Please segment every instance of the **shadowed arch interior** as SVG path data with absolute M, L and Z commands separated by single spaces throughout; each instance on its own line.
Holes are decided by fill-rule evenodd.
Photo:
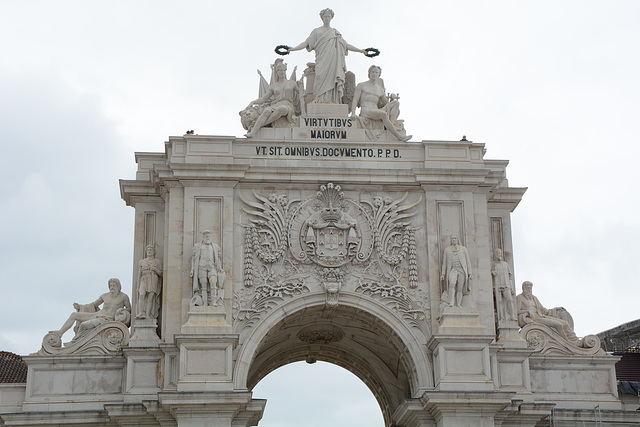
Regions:
M 380 405 L 387 426 L 395 409 L 405 400 L 411 397 L 416 384 L 413 365 L 408 354 L 408 350 L 400 338 L 391 328 L 378 318 L 362 310 L 347 306 L 339 306 L 333 311 L 327 311 L 321 306 L 314 306 L 298 311 L 282 319 L 260 341 L 249 369 L 247 384 L 248 389 L 252 389 L 264 377 L 281 366 L 298 361 L 306 361 L 311 364 L 317 361 L 329 362 L 347 369 L 363 381 L 372 392 Z

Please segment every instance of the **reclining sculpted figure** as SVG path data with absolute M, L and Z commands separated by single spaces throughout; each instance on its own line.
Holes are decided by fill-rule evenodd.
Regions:
M 125 293 L 121 292 L 121 285 L 119 279 L 115 278 L 111 278 L 108 282 L 109 292 L 102 294 L 95 302 L 83 305 L 76 303 L 72 304 L 77 311 L 71 314 L 59 330 L 51 332 L 57 334 L 61 337 L 73 326 L 74 322 L 78 322 L 74 331 L 76 332 L 75 339 L 82 335 L 86 331 L 95 328 L 109 321 L 118 321 L 128 326 L 130 322 L 131 314 L 131 307 L 129 298 Z M 102 309 L 98 308 L 103 303 Z
M 580 340 L 576 335 L 573 329 L 573 322 L 569 313 L 562 307 L 549 310 L 545 308 L 533 294 L 532 291 L 533 283 L 529 281 L 525 281 L 522 285 L 522 293 L 516 296 L 516 301 L 518 316 L 518 323 L 521 328 L 528 324 L 539 323 L 547 326 L 556 331 L 560 336 L 573 343 L 579 345 Z

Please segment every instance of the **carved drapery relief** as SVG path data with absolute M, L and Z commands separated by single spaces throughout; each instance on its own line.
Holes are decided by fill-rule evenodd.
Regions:
M 323 290 L 326 294 L 325 311 L 328 315 L 339 304 L 341 292 L 346 290 L 359 293 L 381 301 L 416 327 L 426 329 L 429 307 L 427 294 L 418 288 L 418 273 L 415 234 L 416 227 L 411 225 L 422 197 L 409 201 L 409 193 L 397 198 L 386 195 L 375 195 L 369 200 L 356 201 L 346 197 L 340 186 L 331 183 L 321 186 L 316 196 L 298 200 L 289 200 L 288 195 L 275 193 L 266 196 L 253 192 L 251 196 L 240 194 L 243 212 L 248 216 L 245 222 L 244 269 L 243 288 L 234 294 L 234 320 L 243 322 L 249 327 L 265 312 L 270 310 L 286 299 L 312 291 Z

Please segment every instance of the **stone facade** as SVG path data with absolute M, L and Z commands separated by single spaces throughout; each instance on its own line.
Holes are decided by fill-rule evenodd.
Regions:
M 506 175 L 507 161 L 486 159 L 484 143 L 442 141 L 402 142 L 384 130 L 376 141 L 369 140 L 356 123 L 351 130 L 345 108 L 310 104 L 307 128 L 261 128 L 250 138 L 188 135 L 168 138 L 164 153 L 136 153 L 137 179 L 120 181 L 122 198 L 135 210 L 134 287 L 131 338 L 122 322 L 103 324 L 126 335 L 115 345 L 95 329 L 104 342 L 81 352 L 55 349 L 24 357 L 29 369 L 26 388 L 0 386 L 0 417 L 5 425 L 31 424 L 230 426 L 258 425 L 266 402 L 252 398 L 251 390 L 267 373 L 294 361 L 326 361 L 349 369 L 373 391 L 388 426 L 548 426 L 550 416 L 569 426 L 592 420 L 594 406 L 603 410 L 601 418 L 611 425 L 634 425 L 640 421 L 638 414 L 624 411 L 618 398 L 614 366 L 617 358 L 604 354 L 597 339 L 567 340 L 550 326 L 534 321 L 520 330 L 514 311 L 496 311 L 496 292 L 514 304 L 513 257 L 510 216 L 527 189 L 509 187 Z M 139 291 L 141 266 L 159 265 L 153 278 L 159 292 L 158 307 L 140 303 L 137 298 L 157 297 L 158 292 Z M 203 282 L 220 298 L 201 299 Z M 325 127 L 325 118 L 333 118 L 335 127 Z M 502 271 L 502 280 L 496 286 L 496 271 Z M 448 294 L 459 289 L 459 299 Z M 330 135 L 346 135 L 335 141 Z

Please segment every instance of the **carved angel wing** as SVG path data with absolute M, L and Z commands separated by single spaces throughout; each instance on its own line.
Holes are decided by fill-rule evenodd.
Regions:
M 385 201 L 383 205 L 379 206 L 374 217 L 375 225 L 377 230 L 382 251 L 385 253 L 394 245 L 395 236 L 403 234 L 405 228 L 410 225 L 409 219 L 413 217 L 416 212 L 411 210 L 418 205 L 422 201 L 422 196 L 415 202 L 406 204 L 402 204 L 408 196 L 407 192 L 399 199 L 389 201 Z
M 287 212 L 290 203 L 284 195 L 277 196 L 273 195 L 267 198 L 253 192 L 256 201 L 247 200 L 240 192 L 239 196 L 244 205 L 242 209 L 248 216 L 250 224 L 247 232 L 249 237 L 247 244 L 251 246 L 251 249 L 256 251 L 256 255 L 265 262 L 272 263 L 280 259 L 284 253 L 287 245 Z

